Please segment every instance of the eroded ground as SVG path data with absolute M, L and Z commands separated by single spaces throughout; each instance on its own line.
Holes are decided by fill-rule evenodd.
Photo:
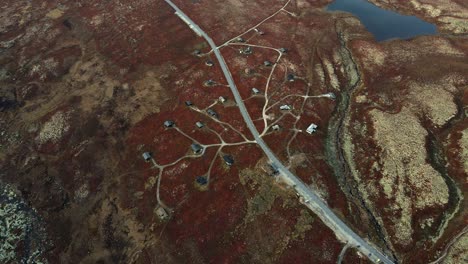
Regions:
M 3 3 L 0 15 L 0 137 L 1 237 L 8 238 L 0 250 L 0 262 L 109 263 L 335 263 L 344 245 L 317 217 L 299 202 L 294 191 L 273 177 L 262 151 L 254 144 L 217 64 L 207 44 L 186 26 L 163 1 L 119 1 L 103 2 L 49 1 L 42 3 L 8 0 Z M 321 196 L 333 210 L 362 236 L 405 263 L 422 263 L 439 258 L 454 263 L 463 258 L 465 236 L 459 235 L 466 225 L 465 200 L 468 155 L 466 111 L 468 79 L 465 4 L 461 1 L 412 1 L 411 6 L 399 1 L 372 1 L 389 8 L 417 15 L 436 23 L 447 35 L 376 43 L 358 20 L 346 13 L 327 13 L 323 8 L 329 1 L 174 1 L 220 45 L 226 43 L 221 49 L 251 116 L 267 144 L 286 165 Z M 350 248 L 345 255 L 344 263 L 366 263 L 366 259 Z M 203 155 L 194 155 L 189 146 L 195 142 L 206 147 Z M 318 125 L 318 131 L 310 136 L 304 131 L 312 122 Z M 140 154 L 151 151 L 155 164 L 145 162 Z M 206 176 L 209 185 L 201 186 L 195 182 L 196 176 Z M 223 155 L 231 155 L 236 163 L 229 167 L 223 160 Z M 169 219 L 161 220 L 157 214 L 160 208 L 166 209 Z M 164 128 L 164 120 L 175 120 L 176 128 Z M 241 34 L 247 42 L 227 42 Z M 219 118 L 210 118 L 207 109 L 217 111 Z M 252 47 L 252 54 L 242 54 L 238 51 Z M 293 109 L 286 111 L 278 109 L 284 103 Z M 206 127 L 196 128 L 195 121 L 202 121 Z M 252 87 L 257 87 L 261 94 L 252 95 Z M 184 104 L 188 99 L 195 104 L 189 108 Z M 219 95 L 228 98 L 224 104 L 219 101 Z M 215 61 L 212 67 L 205 64 L 208 59 Z M 201 50 L 202 57 L 193 55 L 195 50 Z M 294 81 L 287 80 L 288 74 L 294 74 Z M 267 59 L 274 65 L 263 65 Z M 204 85 L 211 78 L 213 85 Z

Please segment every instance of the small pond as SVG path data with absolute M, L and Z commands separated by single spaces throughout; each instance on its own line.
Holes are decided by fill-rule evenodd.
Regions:
M 327 7 L 327 11 L 343 11 L 351 13 L 360 19 L 363 24 L 374 36 L 377 41 L 382 41 L 395 38 L 406 39 L 421 35 L 433 35 L 438 33 L 435 25 L 424 21 L 414 16 L 407 16 L 391 11 L 385 10 L 370 3 L 365 0 L 336 0 Z

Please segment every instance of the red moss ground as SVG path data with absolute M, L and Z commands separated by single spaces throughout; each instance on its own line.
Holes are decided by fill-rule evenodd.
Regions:
M 153 212 L 157 205 L 155 178 L 160 171 L 142 160 L 141 153 L 149 150 L 159 164 L 168 164 L 189 153 L 192 141 L 174 130 L 162 127 L 165 120 L 174 120 L 180 129 L 202 144 L 217 144 L 220 140 L 211 131 L 194 127 L 198 120 L 222 135 L 226 142 L 238 142 L 243 140 L 237 133 L 186 107 L 183 102 L 190 100 L 200 109 L 205 109 L 221 96 L 228 97 L 228 103 L 212 106 L 223 122 L 227 122 L 251 138 L 214 56 L 200 57 L 192 55 L 195 48 L 208 53 L 209 47 L 188 28 L 165 2 L 144 1 L 82 2 L 71 1 L 23 2 L 7 0 L 0 14 L 0 85 L 13 94 L 14 104 L 0 112 L 0 180 L 13 185 L 28 203 L 44 220 L 52 247 L 43 255 L 53 263 L 152 263 L 179 263 L 188 261 L 197 263 L 263 263 L 267 260 L 278 263 L 302 262 L 335 263 L 342 246 L 327 227 L 311 214 L 311 227 L 297 226 L 304 210 L 292 191 L 275 182 L 259 168 L 265 156 L 255 144 L 226 147 L 217 156 L 215 147 L 208 148 L 202 157 L 186 159 L 165 169 L 162 175 L 160 197 L 173 211 L 169 220 L 161 222 Z M 293 1 L 287 9 L 298 17 L 282 12 L 261 26 L 264 36 L 249 33 L 245 37 L 251 44 L 288 48 L 270 83 L 270 94 L 275 101 L 289 94 L 303 94 L 309 86 L 311 96 L 331 92 L 340 93 L 331 86 L 330 74 L 319 75 L 314 69 L 330 61 L 340 83 L 346 81 L 336 54 L 339 45 L 335 30 L 337 17 L 320 10 L 328 1 Z M 343 218 L 349 214 L 348 204 L 325 160 L 326 127 L 337 103 L 326 98 L 310 98 L 296 127 L 304 131 L 311 122 L 319 124 L 319 131 L 313 135 L 299 133 L 290 146 L 291 155 L 306 158 L 293 167 L 296 174 L 321 193 L 328 204 Z M 222 43 L 245 30 L 277 10 L 285 1 L 272 3 L 264 0 L 242 4 L 238 1 L 175 1 L 218 43 Z M 221 48 L 243 98 L 250 98 L 253 86 L 263 92 L 270 69 L 261 65 L 264 60 L 275 61 L 277 52 L 255 48 L 251 56 L 240 55 L 237 46 Z M 429 80 L 451 72 L 463 73 L 464 58 L 453 55 L 453 64 L 443 66 L 437 71 L 429 67 L 422 70 L 417 66 L 429 63 L 422 59 L 413 68 L 393 60 L 382 67 L 362 67 L 363 74 L 374 77 L 364 80 L 368 86 L 403 72 Z M 58 111 L 70 111 L 69 129 L 59 140 L 38 146 L 37 136 L 46 121 Z M 292 134 L 290 130 L 295 120 L 287 115 L 280 123 L 282 130 L 266 136 L 265 140 L 282 161 L 288 161 L 286 146 Z M 457 132 L 467 128 L 460 123 L 439 136 L 452 135 L 445 148 L 449 163 L 449 173 L 459 173 L 461 163 L 455 156 Z M 246 100 L 246 105 L 259 130 L 264 129 L 261 114 L 264 101 L 260 96 Z M 215 159 L 208 191 L 200 191 L 195 185 L 195 177 L 206 174 L 212 159 Z M 368 42 L 357 40 L 351 44 L 354 53 L 363 61 Z M 422 56 L 416 50 L 431 40 L 441 41 L 442 37 L 407 42 L 412 53 Z M 283 101 L 294 106 L 293 113 L 298 114 L 302 103 L 298 97 Z M 457 215 L 446 234 L 454 233 L 463 216 Z M 351 250 L 345 258 L 350 263 L 364 262 Z M 221 158 L 225 153 L 233 156 L 235 164 L 229 168 Z M 462 41 L 451 39 L 453 45 L 463 51 L 468 47 Z M 293 82 L 285 82 L 285 75 L 291 72 L 301 78 Z M 241 181 L 249 168 L 254 178 L 247 183 Z M 382 91 L 370 90 L 370 99 L 377 101 Z M 202 84 L 210 78 L 219 83 L 207 88 Z M 209 67 L 204 64 L 207 59 L 215 60 L 215 66 Z M 281 116 L 277 106 L 268 113 Z M 396 100 L 385 109 L 399 108 Z M 394 44 L 386 43 L 383 48 L 391 50 Z M 383 82 L 384 88 L 392 84 Z

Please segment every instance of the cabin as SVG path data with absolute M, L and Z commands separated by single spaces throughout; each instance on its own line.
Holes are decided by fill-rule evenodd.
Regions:
M 230 155 L 225 155 L 224 154 L 223 159 L 228 166 L 232 166 L 234 164 L 234 160 L 232 156 Z
M 190 101 L 185 101 L 185 105 L 189 107 L 193 106 L 193 103 Z
M 316 124 L 312 123 L 313 124 L 310 124 L 306 131 L 308 134 L 311 134 L 317 131 L 318 126 Z
M 142 155 L 145 161 L 148 162 L 150 161 L 152 157 L 151 155 L 152 154 L 148 152 L 144 152 Z
M 330 93 L 325 94 L 325 96 L 333 100 L 337 99 L 336 98 L 336 95 L 334 93 L 330 92 Z
M 263 31 L 259 30 L 256 28 L 253 30 L 258 34 L 263 36 L 265 33 Z
M 203 150 L 203 147 L 201 145 L 194 143 L 191 146 L 191 148 L 194 154 L 201 154 Z
M 155 211 L 155 213 L 158 217 L 161 220 L 165 220 L 169 219 L 169 215 L 166 210 L 162 207 L 158 207 Z
M 214 62 L 210 60 L 208 60 L 205 62 L 205 66 L 206 65 L 210 67 L 214 66 Z
M 197 178 L 196 176 L 196 183 L 202 186 L 206 185 L 208 182 L 206 177 L 202 176 L 198 176 Z
M 272 126 L 272 130 L 276 131 L 280 130 L 280 126 L 277 124 L 276 124 Z
M 238 37 L 236 40 L 236 42 L 244 43 L 245 41 L 245 39 L 241 37 Z
M 211 80 L 208 80 L 204 82 L 204 86 L 211 86 L 215 85 L 215 81 L 214 81 L 210 79 Z
M 289 105 L 281 105 L 280 108 L 280 110 L 282 110 L 286 111 L 291 110 L 291 106 Z
M 221 96 L 218 98 L 221 103 L 225 103 L 227 100 L 225 97 Z
M 248 68 L 247 67 L 244 71 L 245 74 L 248 75 L 254 74 L 256 72 L 252 69 Z
M 296 77 L 295 76 L 294 74 L 288 74 L 287 77 L 287 81 L 292 82 L 294 81 Z
M 273 63 L 267 60 L 266 61 L 265 60 L 263 64 L 265 65 L 263 66 L 269 67 L 273 65 Z
M 253 53 L 251 52 L 253 52 L 251 47 L 249 46 L 244 49 L 241 49 L 238 51 L 242 54 L 248 55 Z
M 198 121 L 197 123 L 196 121 L 196 126 L 201 129 L 202 127 L 203 129 L 204 125 L 202 122 Z
M 288 51 L 288 49 L 286 48 L 281 48 L 278 50 L 282 53 L 287 53 Z
M 167 120 L 164 122 L 164 126 L 167 128 L 170 128 L 175 126 L 175 122 L 171 120 Z
M 252 92 L 255 96 L 256 95 L 260 94 L 260 91 L 256 88 L 252 88 Z
M 218 118 L 219 117 L 217 113 L 213 110 L 211 109 L 207 109 L 207 113 L 214 118 Z

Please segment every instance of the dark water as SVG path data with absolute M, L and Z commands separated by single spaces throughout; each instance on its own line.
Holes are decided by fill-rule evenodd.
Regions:
M 365 26 L 374 36 L 377 41 L 381 41 L 394 38 L 407 39 L 420 35 L 433 35 L 438 33 L 435 25 L 424 21 L 414 16 L 408 16 L 399 14 L 395 12 L 382 9 L 364 0 L 336 0 L 328 6 L 327 10 L 332 11 L 339 10 L 351 13 L 358 17 Z

